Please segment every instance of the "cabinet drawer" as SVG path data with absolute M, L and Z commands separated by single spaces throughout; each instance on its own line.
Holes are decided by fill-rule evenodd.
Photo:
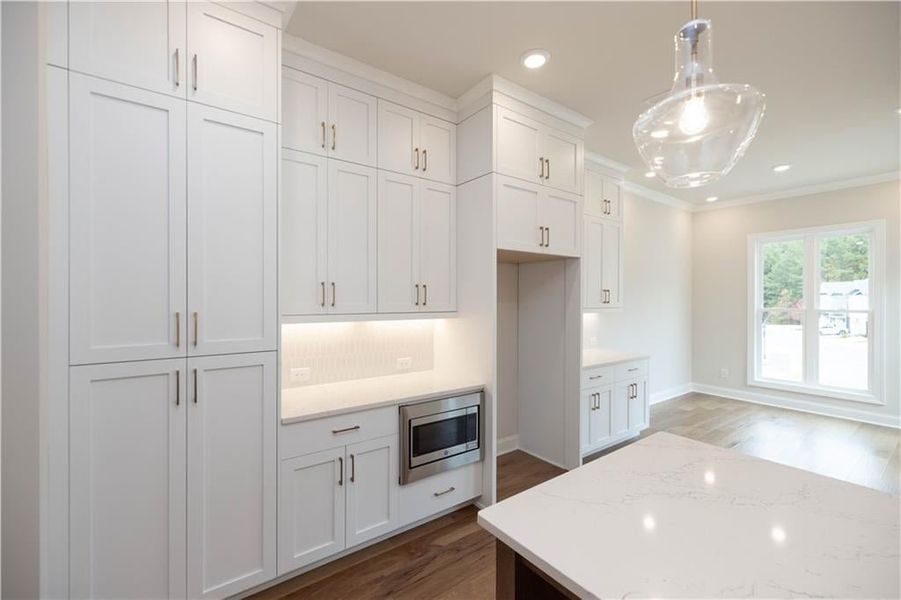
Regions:
M 581 388 L 584 389 L 589 387 L 593 387 L 611 384 L 614 382 L 615 370 L 614 366 L 599 366 L 597 367 L 583 369 L 582 373 Z
M 474 463 L 457 469 L 429 477 L 404 486 L 400 486 L 398 495 L 400 526 L 419 520 L 479 496 L 482 489 L 482 463 Z
M 280 458 L 285 459 L 320 451 L 330 448 L 347 445 L 388 435 L 397 434 L 398 428 L 399 413 L 396 405 L 372 410 L 350 413 L 308 421 L 283 425 L 279 436 Z
M 648 360 L 638 360 L 623 363 L 616 365 L 616 381 L 620 381 L 645 376 L 648 372 Z

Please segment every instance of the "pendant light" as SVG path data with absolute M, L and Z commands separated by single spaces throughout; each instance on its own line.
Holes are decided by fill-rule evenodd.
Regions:
M 640 154 L 650 169 L 671 188 L 692 188 L 708 184 L 726 175 L 743 155 L 756 133 L 765 110 L 765 95 L 748 84 L 721 84 L 715 76 L 712 65 L 712 25 L 710 20 L 697 18 L 697 0 L 692 0 L 692 19 L 675 34 L 675 74 L 672 88 L 666 97 L 639 116 L 633 126 L 633 138 Z

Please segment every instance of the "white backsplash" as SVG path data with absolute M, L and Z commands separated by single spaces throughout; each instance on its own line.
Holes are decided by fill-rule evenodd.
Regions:
M 282 326 L 282 387 L 296 387 L 429 370 L 433 369 L 434 351 L 434 321 L 428 320 L 386 321 L 294 324 Z M 292 369 L 309 369 L 307 380 L 291 381 Z M 398 368 L 399 359 L 409 359 L 409 368 Z

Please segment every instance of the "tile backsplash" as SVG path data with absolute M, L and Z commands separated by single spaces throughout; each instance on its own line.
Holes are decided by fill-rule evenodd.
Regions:
M 282 329 L 282 387 L 296 387 L 429 370 L 433 369 L 434 337 L 434 320 L 401 320 L 331 323 L 315 323 L 284 325 Z

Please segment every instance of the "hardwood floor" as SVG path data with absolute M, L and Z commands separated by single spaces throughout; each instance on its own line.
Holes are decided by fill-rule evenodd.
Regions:
M 901 480 L 901 432 L 892 429 L 740 402 L 701 394 L 691 394 L 651 407 L 651 427 L 643 436 L 660 430 L 896 494 Z M 472 505 L 323 566 L 255 595 L 258 600 L 315 598 L 325 600 L 390 598 L 415 599 L 465 600 L 494 598 L 494 538 L 476 524 L 476 509 Z M 517 450 L 498 458 L 498 496 L 503 499 L 560 474 L 564 471 Z M 612 448 L 590 458 L 594 459 L 619 448 Z

